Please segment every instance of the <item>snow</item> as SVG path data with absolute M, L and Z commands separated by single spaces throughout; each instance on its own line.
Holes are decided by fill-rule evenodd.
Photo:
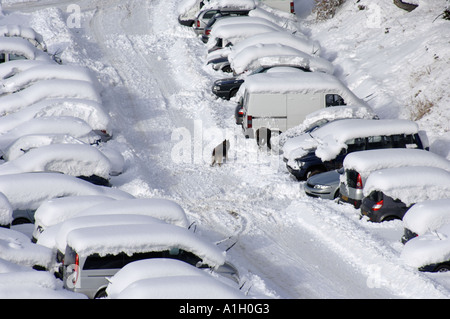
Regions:
M 402 219 L 404 227 L 409 230 L 420 236 L 429 231 L 433 231 L 446 224 L 450 223 L 450 198 L 443 198 L 445 199 L 430 200 L 417 203 L 408 210 Z
M 360 173 L 362 178 L 367 178 L 371 172 L 381 169 L 405 166 L 427 166 L 440 168 L 450 172 L 450 161 L 441 156 L 425 150 L 417 149 L 382 149 L 378 150 L 371 150 L 360 152 L 354 152 L 346 156 L 343 163 L 344 168 L 350 170 L 355 170 Z
M 173 248 L 178 248 L 186 251 L 191 252 L 201 258 L 202 262 L 212 267 L 217 267 L 224 264 L 226 253 L 213 244 L 208 242 L 191 231 L 185 228 L 169 224 L 161 224 L 139 224 L 117 225 L 104 226 L 80 228 L 73 230 L 67 234 L 67 245 L 73 249 L 81 256 L 88 256 L 94 253 L 103 256 L 107 254 L 116 254 L 123 252 L 129 255 L 139 252 L 160 251 L 169 250 Z M 116 235 L 120 233 L 120 237 Z
M 45 52 L 47 49 L 44 41 L 43 40 L 42 35 L 39 34 L 32 28 L 19 25 L 2 25 L 0 28 L 0 36 L 5 37 L 21 37 L 27 40 L 40 50 Z
M 247 47 L 241 50 L 236 54 L 231 53 L 228 57 L 231 66 L 237 75 L 247 70 L 253 69 L 264 64 L 260 63 L 255 65 L 255 59 L 257 63 L 259 58 L 270 58 L 275 61 L 284 57 L 288 61 L 294 57 L 300 60 L 300 64 L 305 68 L 315 71 L 323 72 L 333 74 L 334 68 L 330 62 L 319 57 L 309 55 L 293 47 L 280 44 L 255 44 L 257 45 Z
M 39 237 L 37 241 L 38 245 L 44 246 L 56 251 L 57 249 L 64 254 L 67 243 L 67 236 L 70 231 L 81 228 L 90 227 L 114 225 L 143 224 L 165 223 L 163 221 L 149 216 L 129 214 L 119 215 L 113 215 L 105 214 L 103 215 L 97 215 L 74 217 L 45 229 Z
M 378 170 L 369 175 L 363 190 L 365 196 L 369 195 L 372 191 L 380 191 L 394 199 L 399 199 L 408 206 L 415 203 L 424 201 L 450 197 L 450 172 L 439 168 L 420 166 L 412 166 L 410 167 L 405 167 L 389 168 Z
M 435 230 L 426 233 L 418 237 L 413 238 L 406 243 L 401 255 L 402 260 L 408 265 L 414 267 L 420 267 L 432 264 L 444 262 L 450 260 L 450 224 L 446 224 Z
M 283 299 L 331 299 L 450 298 L 450 288 L 446 274 L 426 274 L 404 264 L 400 256 L 404 248 L 400 241 L 404 226 L 399 220 L 375 225 L 359 219 L 359 211 L 349 206 L 305 197 L 302 183 L 293 180 L 279 157 L 259 151 L 254 142 L 243 139 L 241 129 L 234 124 L 234 101 L 217 101 L 210 94 L 211 83 L 224 75 L 204 67 L 207 49 L 190 29 L 179 25 L 177 21 L 177 9 L 181 1 L 79 1 L 81 28 L 67 27 L 67 1 L 3 1 L 2 24 L 21 24 L 32 27 L 41 34 L 52 52 L 60 51 L 64 64 L 85 66 L 94 72 L 102 87 L 102 104 L 111 118 L 111 127 L 115 130 L 114 138 L 107 143 L 110 150 L 118 150 L 123 156 L 125 173 L 111 179 L 114 186 L 140 198 L 163 197 L 176 201 L 185 209 L 190 221 L 195 222 L 197 234 L 214 242 L 230 238 L 219 245 L 237 243 L 226 253 L 256 294 Z M 448 21 L 436 17 L 441 14 L 446 4 L 444 0 L 420 1 L 420 6 L 410 13 L 394 6 L 390 0 L 373 0 L 347 1 L 338 9 L 334 18 L 327 21 L 315 21 L 315 15 L 309 12 L 314 1 L 295 1 L 300 32 L 322 45 L 321 57 L 330 61 L 336 68 L 334 74 L 358 96 L 363 97 L 380 119 L 413 119 L 429 136 L 431 151 L 450 160 L 449 105 L 448 85 L 449 79 Z M 231 140 L 230 161 L 221 167 L 210 167 L 210 140 L 226 138 Z M 20 281 L 23 268 L 15 268 L 0 260 L 0 267 L 19 272 L 10 279 L 23 284 L 0 289 L 13 295 L 29 299 L 32 283 Z M 181 162 L 172 157 L 172 149 L 183 142 L 189 160 Z M 415 111 L 424 102 L 431 102 L 433 106 L 423 117 L 416 118 Z M 57 289 L 57 295 L 69 298 L 75 295 L 61 294 Z
M 213 278 L 193 276 L 184 275 L 182 276 L 176 276 L 153 278 L 140 280 L 135 282 L 123 290 L 117 297 L 119 299 L 205 299 L 246 299 L 245 295 L 237 289 L 228 286 Z
M 26 172 L 37 172 L 48 171 L 59 172 L 73 176 L 90 176 L 94 175 L 108 179 L 110 178 L 111 165 L 110 161 L 102 152 L 88 144 L 52 144 L 30 150 L 20 157 L 14 160 L 7 162 L 0 166 L 0 175 L 15 174 Z
M 156 259 L 142 260 L 128 264 L 120 270 L 112 277 L 109 280 L 109 284 L 106 290 L 109 298 L 114 299 L 119 297 L 121 292 L 134 282 L 141 280 L 153 278 L 164 278 L 176 276 L 182 276 L 211 277 L 215 275 L 209 270 L 203 270 L 192 266 L 176 259 L 171 259 L 160 258 Z M 215 276 L 216 280 L 218 280 L 219 276 Z

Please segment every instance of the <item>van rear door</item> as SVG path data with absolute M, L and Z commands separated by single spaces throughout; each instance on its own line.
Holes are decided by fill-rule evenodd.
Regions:
M 302 123 L 307 115 L 320 109 L 324 107 L 323 98 L 322 100 L 323 93 L 292 93 L 287 95 L 287 129 L 291 128 L 298 125 Z

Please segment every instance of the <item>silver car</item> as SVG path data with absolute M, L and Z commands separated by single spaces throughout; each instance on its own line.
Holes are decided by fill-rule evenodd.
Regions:
M 339 196 L 340 176 L 343 172 L 343 168 L 338 170 L 334 170 L 317 174 L 310 177 L 308 179 L 304 186 L 305 193 L 309 196 L 313 197 L 326 199 L 333 200 Z

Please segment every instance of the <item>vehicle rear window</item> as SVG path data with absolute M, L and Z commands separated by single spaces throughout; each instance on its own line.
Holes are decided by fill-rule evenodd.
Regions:
M 348 170 L 346 171 L 347 179 L 347 183 L 348 187 L 355 188 L 356 188 L 357 179 L 358 175 L 358 172 L 355 170 Z
M 380 201 L 383 199 L 383 193 L 379 191 L 373 191 L 369 194 L 368 198 L 373 201 L 375 202 L 379 202 Z

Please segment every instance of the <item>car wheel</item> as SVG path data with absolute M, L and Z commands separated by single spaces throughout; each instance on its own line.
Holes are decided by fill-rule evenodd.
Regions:
M 102 288 L 104 289 L 99 290 L 95 296 L 95 299 L 105 298 L 107 297 L 106 288 Z
M 389 221 L 401 219 L 396 216 L 388 216 L 382 219 L 383 223 L 385 221 Z

